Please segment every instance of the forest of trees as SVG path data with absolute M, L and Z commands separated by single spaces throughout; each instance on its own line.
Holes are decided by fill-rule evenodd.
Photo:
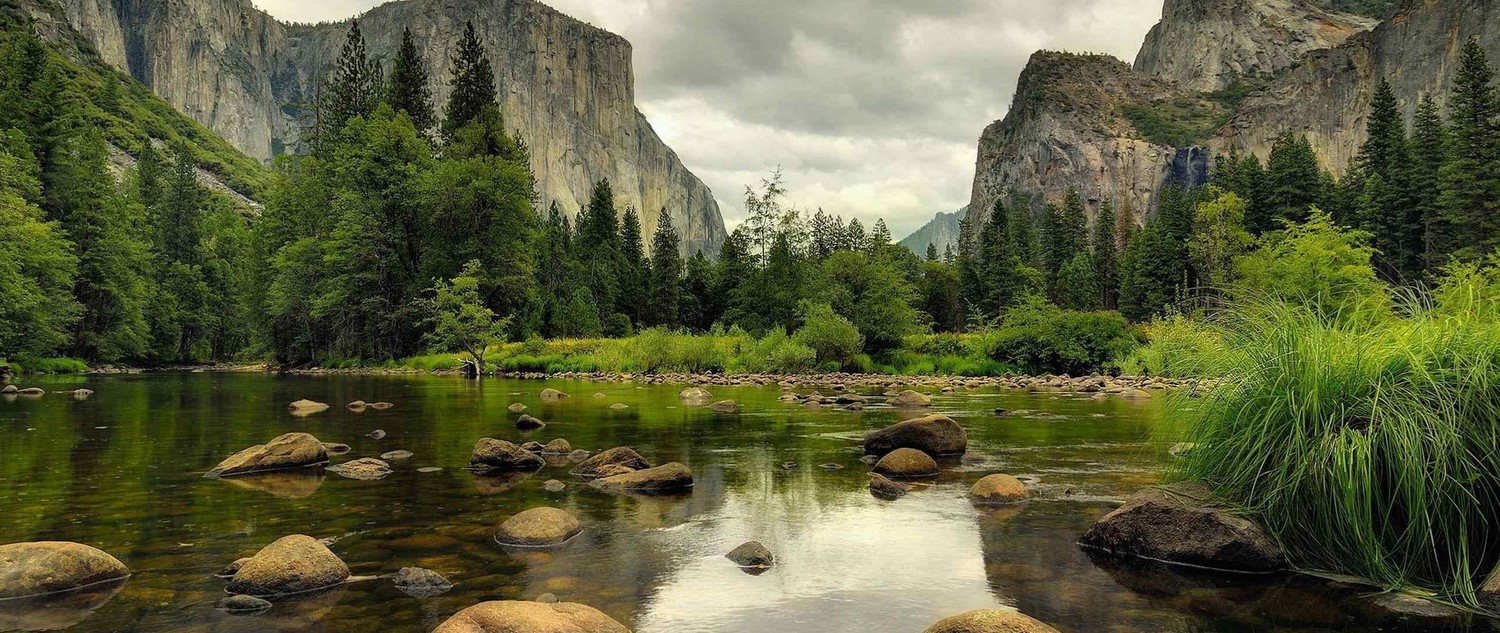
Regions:
M 863 350 L 876 355 L 896 349 L 912 333 L 976 331 L 1000 324 L 1017 306 L 1047 303 L 1075 312 L 1116 311 L 1133 322 L 1205 305 L 1220 290 L 1257 273 L 1252 250 L 1272 251 L 1294 223 L 1345 227 L 1378 250 L 1378 273 L 1388 281 L 1416 287 L 1449 261 L 1478 259 L 1500 247 L 1500 120 L 1493 72 L 1476 42 L 1467 44 L 1445 117 L 1428 95 L 1408 132 L 1389 85 L 1383 83 L 1372 104 L 1369 141 L 1341 180 L 1322 169 L 1308 142 L 1290 134 L 1278 140 L 1265 165 L 1254 156 L 1219 156 L 1206 188 L 1167 186 L 1152 210 L 1100 202 L 1092 220 L 1077 191 L 1038 211 L 1033 192 L 1013 192 L 999 200 L 981 227 L 965 223 L 959 249 L 920 256 L 896 245 L 882 220 L 868 230 L 857 220 L 793 208 L 778 172 L 744 191 L 749 216 L 717 253 L 682 253 L 669 210 L 648 230 L 637 209 L 618 207 L 609 181 L 597 182 L 586 206 L 571 214 L 554 203 L 541 210 L 526 144 L 505 130 L 491 64 L 471 26 L 452 56 L 449 100 L 435 105 L 422 52 L 407 33 L 388 70 L 372 60 L 355 22 L 333 73 L 323 84 L 302 154 L 279 158 L 257 216 L 200 184 L 193 152 L 181 146 L 146 146 L 120 180 L 113 175 L 110 143 L 77 109 L 87 103 L 57 54 L 31 33 L 8 31 L 0 49 L 0 357 L 73 356 L 91 361 L 166 365 L 257 357 L 297 366 L 348 359 L 395 360 L 425 352 L 444 323 L 433 306 L 478 301 L 496 320 L 483 324 L 508 338 L 625 336 L 648 327 L 699 332 L 731 327 L 758 334 L 796 331 L 813 318 L 857 329 Z

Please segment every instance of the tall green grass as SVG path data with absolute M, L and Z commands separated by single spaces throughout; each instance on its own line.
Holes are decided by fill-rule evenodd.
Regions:
M 19 375 L 32 374 L 81 374 L 87 372 L 89 368 L 86 362 L 72 358 L 48 358 L 22 357 L 10 362 L 0 357 L 0 366 L 8 365 L 14 373 Z
M 1196 363 L 1225 382 L 1202 400 L 1179 400 L 1172 418 L 1183 422 L 1180 439 L 1198 445 L 1179 466 L 1177 477 L 1200 479 L 1260 518 L 1298 566 L 1367 577 L 1391 588 L 1420 588 L 1462 604 L 1477 605 L 1476 590 L 1500 558 L 1500 307 L 1500 287 L 1494 269 L 1459 269 L 1426 299 L 1406 298 L 1379 315 L 1365 311 L 1356 319 L 1280 302 L 1241 304 L 1211 323 L 1225 344 L 1200 351 Z

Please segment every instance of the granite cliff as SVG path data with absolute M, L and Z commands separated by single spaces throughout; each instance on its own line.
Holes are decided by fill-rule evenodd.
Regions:
M 937 213 L 933 220 L 901 240 L 900 244 L 921 256 L 925 256 L 929 244 L 936 247 L 937 253 L 941 256 L 950 248 L 957 249 L 959 244 L 961 223 L 968 211 L 966 207 L 950 213 Z
M 639 209 L 648 236 L 663 208 L 671 212 L 688 253 L 699 250 L 716 255 L 726 232 L 712 193 L 661 140 L 635 105 L 631 44 L 622 38 L 574 19 L 532 0 L 403 0 L 382 5 L 361 16 L 360 25 L 373 57 L 389 63 L 403 28 L 409 28 L 426 56 L 436 98 L 446 98 L 450 57 L 467 19 L 474 21 L 494 63 L 506 121 L 531 148 L 543 208 L 556 200 L 568 214 L 575 214 L 597 180 L 610 178 L 621 210 L 628 206 Z M 349 28 L 348 22 L 301 26 L 279 22 L 246 0 L 58 0 L 75 29 L 92 43 L 105 61 L 135 76 L 178 109 L 228 139 L 246 153 L 264 160 L 298 145 L 301 117 L 320 80 L 331 68 Z

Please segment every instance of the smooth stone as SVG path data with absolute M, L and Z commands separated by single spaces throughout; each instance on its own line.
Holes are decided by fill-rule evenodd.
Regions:
M 566 439 L 560 438 L 555 438 L 547 443 L 542 450 L 542 454 L 553 455 L 569 455 L 573 450 L 571 445 Z
M 1196 483 L 1179 483 L 1162 488 L 1145 489 L 1128 499 L 1122 506 L 1096 521 L 1080 539 L 1080 544 L 1118 555 L 1135 556 L 1164 562 L 1240 572 L 1269 572 L 1283 569 L 1286 565 L 1283 554 L 1263 528 L 1256 522 L 1208 505 L 1212 495 L 1206 486 Z
M 555 594 L 548 592 L 550 593 L 544 593 L 538 596 L 535 600 L 537 602 L 547 604 L 554 604 L 559 602 L 558 598 Z
M 517 413 L 523 412 L 528 408 L 525 404 L 517 402 L 510 404 L 507 408 L 510 412 Z
M 545 462 L 541 457 L 510 442 L 491 438 L 482 438 L 476 444 L 471 457 L 470 466 L 476 468 L 495 470 L 522 471 L 536 470 L 544 466 Z
M 383 430 L 377 429 L 367 434 L 367 437 L 378 440 L 385 438 L 388 434 Z
M 660 466 L 596 479 L 590 482 L 590 486 L 602 490 L 613 492 L 626 492 L 648 494 L 673 493 L 690 489 L 693 485 L 693 477 L 691 471 L 682 463 L 672 462 Z
M 539 397 L 543 400 L 550 401 L 555 401 L 564 399 L 569 397 L 569 395 L 556 389 L 550 388 L 546 388 L 539 393 Z
M 369 404 L 364 401 L 360 400 L 356 400 L 346 404 L 346 409 L 356 412 L 363 412 Z
M 250 557 L 243 557 L 232 562 L 219 571 L 213 575 L 220 578 L 232 578 L 250 559 Z
M 873 469 L 876 473 L 893 478 L 919 478 L 937 476 L 940 472 L 940 468 L 933 458 L 922 451 L 910 448 L 899 448 L 883 456 L 875 465 Z
M 543 489 L 549 492 L 560 492 L 566 489 L 566 484 L 556 479 L 550 479 L 543 483 Z
M 1059 633 L 1056 629 L 1014 610 L 1004 609 L 983 609 L 960 614 L 941 619 L 923 632 L 925 633 Z
M 738 403 L 733 400 L 722 400 L 709 405 L 709 409 L 717 413 L 730 414 L 739 412 L 740 408 Z
M 515 423 L 516 428 L 522 430 L 532 430 L 539 429 L 546 426 L 545 422 L 528 414 L 522 414 Z
M 652 467 L 651 463 L 630 447 L 615 447 L 600 452 L 591 456 L 580 463 L 570 473 L 576 476 L 587 477 L 597 477 L 600 469 L 607 465 L 615 465 L 624 466 L 633 470 L 640 470 Z
M 297 534 L 283 537 L 263 548 L 241 567 L 226 588 L 227 592 L 261 597 L 286 595 L 323 589 L 340 584 L 350 577 L 350 572 L 346 564 L 322 543 L 309 536 Z
M 20 389 L 14 393 L 19 395 L 34 396 L 38 396 L 45 395 L 45 390 L 37 387 L 29 387 Z
M 303 399 L 288 404 L 288 408 L 293 415 L 303 416 L 318 413 L 329 409 L 329 404 Z
M 389 461 L 397 461 L 409 459 L 414 456 L 413 452 L 405 450 L 396 450 L 383 453 L 380 457 L 381 459 Z
M 540 453 L 544 449 L 544 445 L 535 441 L 527 441 L 519 446 L 524 450 L 534 453 Z
M 99 549 L 79 543 L 55 541 L 41 541 L 0 545 L 0 599 L 21 598 L 74 590 L 126 578 L 131 574 L 130 570 L 116 558 Z
M 867 453 L 883 455 L 899 448 L 911 448 L 933 455 L 944 455 L 963 454 L 967 449 L 967 431 L 948 416 L 941 414 L 934 414 L 904 421 L 866 434 L 864 438 L 864 448 Z
M 968 494 L 972 502 L 984 504 L 1010 504 L 1028 500 L 1031 496 L 1025 485 L 1019 479 L 1007 474 L 991 474 L 981 479 L 972 486 Z
M 413 597 L 424 598 L 437 596 L 447 592 L 453 587 L 452 583 L 439 573 L 432 570 L 418 567 L 404 567 L 391 576 L 392 583 L 404 593 Z
M 346 444 L 330 442 L 322 442 L 322 444 L 328 454 L 333 455 L 342 455 L 352 451 L 352 447 Z
M 362 458 L 327 467 L 325 470 L 350 479 L 367 481 L 380 479 L 390 474 L 392 470 L 387 462 L 373 458 Z
M 580 533 L 583 528 L 577 519 L 567 512 L 556 508 L 542 506 L 529 509 L 510 517 L 500 525 L 494 539 L 502 545 L 533 547 L 555 545 L 565 542 Z
M 924 394 L 911 390 L 904 390 L 886 400 L 888 405 L 899 407 L 926 407 L 931 405 L 931 398 Z
M 764 545 L 757 541 L 748 541 L 735 548 L 725 556 L 741 567 L 759 567 L 763 568 L 773 566 L 775 557 Z
M 870 479 L 869 486 L 872 495 L 884 499 L 893 499 L 898 498 L 906 494 L 910 488 L 908 484 L 894 481 L 880 474 L 872 474 Z
M 417 473 L 425 473 L 423 474 L 440 472 L 443 469 L 440 467 L 422 467 L 417 469 Z
M 221 610 L 233 613 L 260 612 L 267 610 L 273 606 L 271 602 L 259 597 L 241 594 L 237 594 L 220 599 L 215 606 Z
M 388 402 L 375 402 L 369 404 L 370 408 L 378 410 L 386 410 L 392 408 L 394 405 Z
M 593 607 L 567 602 L 547 603 L 536 601 L 490 601 L 471 606 L 457 613 L 435 629 L 432 633 L 630 633 L 628 628 Z
M 317 438 L 307 433 L 288 433 L 277 437 L 264 444 L 249 447 L 225 459 L 206 474 L 211 477 L 228 477 L 253 473 L 305 467 L 323 464 L 328 461 L 328 451 Z
M 10 395 L 12 394 L 16 394 L 19 392 L 19 388 L 13 384 L 9 384 L 0 389 L 0 394 Z
M 706 403 L 712 399 L 712 394 L 704 388 L 696 386 L 692 386 L 684 389 L 679 393 L 679 399 L 688 402 Z
M 72 395 L 75 400 L 84 400 L 92 396 L 95 392 L 89 389 L 83 388 L 72 391 Z

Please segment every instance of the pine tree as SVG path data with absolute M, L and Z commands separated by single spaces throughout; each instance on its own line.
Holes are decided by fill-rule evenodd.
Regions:
M 640 323 L 643 303 L 647 298 L 649 275 L 648 263 L 644 253 L 643 232 L 638 213 L 634 207 L 628 207 L 623 217 L 620 236 L 621 256 L 619 287 L 620 291 L 617 309 L 631 319 L 632 323 Z
M 1119 253 L 1117 245 L 1116 230 L 1117 219 L 1112 201 L 1104 200 L 1095 219 L 1091 239 L 1091 248 L 1095 269 L 1096 283 L 1100 294 L 1099 305 L 1107 309 L 1113 309 L 1117 307 L 1119 281 L 1118 276 L 1118 265 Z
M 1449 102 L 1450 132 L 1449 158 L 1441 170 L 1442 193 L 1440 202 L 1445 223 L 1451 228 L 1451 256 L 1467 260 L 1486 256 L 1500 246 L 1500 102 L 1494 84 L 1494 73 L 1478 40 L 1471 38 L 1464 46 Z
M 1423 266 L 1430 271 L 1440 268 L 1444 262 L 1443 254 L 1452 250 L 1450 246 L 1456 238 L 1451 229 L 1444 221 L 1440 202 L 1442 169 L 1448 159 L 1447 132 L 1437 105 L 1430 95 L 1423 98 L 1414 117 L 1412 136 L 1408 144 L 1412 150 L 1406 180 L 1413 212 L 1420 221 L 1423 238 Z
M 160 245 L 161 253 L 167 262 L 194 265 L 201 264 L 202 232 L 202 223 L 204 193 L 196 177 L 197 164 L 186 147 L 178 147 L 174 152 L 175 156 L 160 213 L 160 224 L 156 227 L 162 237 L 156 242 Z
M 425 135 L 436 126 L 436 117 L 429 82 L 427 66 L 418 49 L 409 28 L 405 28 L 391 68 L 386 100 L 396 112 L 405 112 L 417 130 Z
M 718 283 L 714 264 L 699 250 L 686 263 L 684 276 L 681 288 L 680 320 L 682 324 L 694 331 L 701 332 L 708 331 L 719 318 L 722 311 L 718 293 Z
M 376 67 L 369 58 L 365 42 L 356 19 L 352 23 L 332 77 L 325 84 L 319 99 L 317 142 L 321 144 L 335 137 L 349 121 L 357 117 L 367 117 L 374 109 L 383 86 L 376 83 Z
M 817 259 L 824 259 L 842 248 L 844 237 L 842 224 L 819 208 L 812 218 L 811 225 L 811 253 Z
M 1407 180 L 1410 170 L 1410 159 L 1405 125 L 1389 82 L 1382 79 L 1373 97 L 1367 127 L 1367 138 L 1356 159 L 1356 171 L 1350 180 L 1366 180 L 1358 198 L 1351 204 L 1348 192 L 1334 210 L 1354 208 L 1358 211 L 1354 222 L 1348 222 L 1349 212 L 1335 213 L 1335 218 L 1346 224 L 1368 231 L 1374 236 L 1374 246 L 1379 251 L 1375 263 L 1383 278 L 1391 282 L 1414 281 L 1420 277 L 1425 258 L 1423 221 L 1409 194 L 1412 190 Z
M 1058 270 L 1056 291 L 1057 305 L 1065 309 L 1088 311 L 1100 309 L 1102 292 L 1096 264 L 1091 254 L 1085 251 L 1077 254 Z
M 869 240 L 862 223 L 856 218 L 852 217 L 844 231 L 844 245 L 847 250 L 851 250 L 862 251 L 868 248 Z
M 1320 202 L 1323 197 L 1320 171 L 1315 153 L 1306 139 L 1286 132 L 1276 141 L 1271 152 L 1269 166 L 1253 199 L 1265 201 L 1252 207 L 1252 214 L 1247 219 L 1247 227 L 1256 235 L 1279 229 L 1285 221 L 1301 222 L 1306 220 L 1310 208 Z
M 587 206 L 581 211 L 575 242 L 575 251 L 582 266 L 585 283 L 593 298 L 593 305 L 600 310 L 598 317 L 601 322 L 609 315 L 616 312 L 620 288 L 620 259 L 621 245 L 619 225 L 614 204 L 614 195 L 609 181 L 605 179 L 596 184 Z
M 663 208 L 652 240 L 650 274 L 650 298 L 644 310 L 646 314 L 645 322 L 650 325 L 674 328 L 680 324 L 680 311 L 683 263 L 680 253 L 680 239 L 669 213 Z
M 926 249 L 925 257 L 926 261 L 931 262 L 939 261 L 939 254 L 935 243 L 929 242 Z
M 891 245 L 893 239 L 892 235 L 883 218 L 878 218 L 871 232 L 868 243 L 868 248 L 873 252 L 879 253 Z
M 1366 175 L 1378 174 L 1386 178 L 1404 163 L 1405 130 L 1398 104 L 1391 85 L 1386 79 L 1382 77 L 1372 98 L 1366 130 L 1367 138 L 1356 158 L 1356 166 Z
M 481 42 L 472 21 L 468 21 L 458 47 L 452 59 L 451 93 L 446 108 L 442 129 L 446 138 L 450 138 L 454 132 L 466 126 L 475 119 L 488 107 L 497 105 L 497 93 L 494 70 Z

